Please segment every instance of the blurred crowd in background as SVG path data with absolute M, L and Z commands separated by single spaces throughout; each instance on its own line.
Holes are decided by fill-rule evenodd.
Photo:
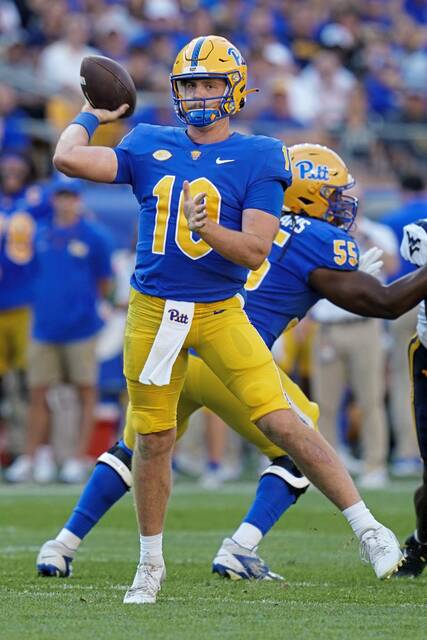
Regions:
M 0 9 L 0 111 L 3 146 L 25 149 L 35 142 L 42 149 L 51 145 L 59 131 L 81 107 L 79 68 L 82 56 L 97 53 L 115 58 L 130 70 L 139 93 L 139 107 L 131 122 L 119 124 L 103 132 L 103 142 L 113 142 L 120 138 L 125 127 L 141 120 L 159 124 L 176 124 L 170 105 L 169 75 L 172 61 L 180 48 L 195 35 L 217 33 L 226 36 L 240 49 L 249 63 L 249 86 L 260 88 L 260 94 L 250 99 L 238 123 L 253 131 L 286 136 L 289 141 L 311 138 L 328 143 L 379 173 L 425 165 L 427 143 L 426 126 L 427 74 L 427 8 L 425 0 L 360 0 L 356 2 L 337 0 L 118 0 L 3 0 Z M 49 172 L 49 164 L 44 157 L 43 173 Z
M 427 0 L 180 0 L 3 0 L 0 4 L 0 324 L 0 458 L 8 481 L 56 480 L 58 464 L 63 482 L 82 482 L 89 459 L 109 446 L 120 424 L 125 395 L 120 353 L 129 275 L 132 268 L 136 206 L 126 188 L 61 182 L 52 172 L 51 157 L 59 133 L 82 107 L 79 67 L 83 56 L 100 53 L 120 61 L 132 74 L 138 93 L 137 109 L 130 119 L 104 126 L 95 134 L 94 143 L 113 145 L 138 122 L 180 126 L 172 109 L 169 75 L 175 55 L 184 44 L 197 35 L 215 33 L 229 38 L 243 53 L 249 68 L 249 87 L 259 87 L 232 125 L 241 131 L 273 135 L 290 144 L 312 142 L 329 145 L 343 155 L 357 181 L 361 203 L 357 233 L 363 249 L 378 244 L 386 252 L 384 279 L 391 280 L 406 272 L 397 252 L 403 224 L 427 215 L 424 175 L 427 167 Z M 339 448 L 351 471 L 360 474 L 367 487 L 387 484 L 390 466 L 394 475 L 410 475 L 419 472 L 417 447 L 411 423 L 405 347 L 415 327 L 415 312 L 391 324 L 361 319 L 326 307 L 317 310 L 275 348 L 278 361 L 319 401 L 326 435 Z M 207 425 L 193 431 L 206 436 L 176 456 L 177 469 L 199 474 L 205 486 L 214 486 L 240 473 L 246 461 L 239 444 L 214 417 L 203 415 L 197 419 Z M 71 245 L 74 263 L 63 263 L 78 271 L 83 263 L 94 283 L 92 296 L 87 292 L 87 307 L 92 314 L 93 336 L 63 333 L 64 314 L 51 277 L 33 284 L 35 259 L 49 271 L 49 250 L 66 252 Z M 93 338 L 105 321 L 94 353 L 100 367 L 96 379 L 74 368 L 76 356 L 57 352 L 53 387 L 37 375 L 50 356 L 34 352 L 34 341 L 57 344 L 52 327 L 35 335 L 34 330 L 50 314 L 56 318 L 61 343 Z M 64 302 L 68 315 L 78 321 L 70 288 Z M 13 345 L 7 331 L 20 325 L 20 345 Z M 30 313 L 38 317 L 30 340 Z M 18 271 L 25 284 L 16 296 Z M 69 287 L 81 287 L 81 273 Z M 50 287 L 52 300 L 39 298 Z M 28 343 L 32 370 L 28 376 Z M 84 219 L 87 228 L 75 222 Z

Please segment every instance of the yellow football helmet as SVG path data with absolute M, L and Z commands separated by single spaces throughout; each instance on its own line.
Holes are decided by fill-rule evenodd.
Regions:
M 220 119 L 237 113 L 245 104 L 247 94 L 255 90 L 246 91 L 247 71 L 247 66 L 239 50 L 223 36 L 209 35 L 195 38 L 178 53 L 170 77 L 175 110 L 179 119 L 187 124 L 201 127 L 207 126 Z M 225 80 L 226 88 L 222 96 L 197 99 L 204 104 L 202 108 L 192 109 L 190 103 L 194 102 L 194 97 L 190 100 L 183 97 L 183 80 L 193 79 L 218 78 Z M 220 104 L 214 108 L 208 108 L 207 102 L 220 100 Z
M 284 209 L 297 214 L 303 214 L 328 221 L 347 230 L 351 228 L 357 213 L 358 201 L 356 197 L 343 194 L 347 190 L 356 184 L 346 165 L 339 155 L 327 147 L 315 144 L 299 144 L 288 148 L 292 169 L 292 185 L 285 191 L 284 202 Z

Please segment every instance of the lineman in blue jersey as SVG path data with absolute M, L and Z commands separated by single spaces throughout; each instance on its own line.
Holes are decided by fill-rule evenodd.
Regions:
M 247 67 L 239 51 L 223 37 L 207 36 L 194 39 L 177 56 L 171 76 L 172 92 L 178 117 L 187 124 L 186 132 L 145 126 L 135 129 L 117 149 L 88 146 L 90 136 L 99 124 L 117 119 L 126 112 L 127 104 L 111 112 L 86 105 L 81 113 L 59 138 L 54 157 L 55 167 L 68 175 L 104 182 L 130 182 L 142 208 L 137 260 L 125 334 L 124 366 L 130 402 L 127 428 L 137 433 L 133 465 L 136 510 L 140 529 L 141 555 L 134 580 L 123 601 L 136 604 L 155 603 L 165 573 L 162 549 L 162 533 L 171 480 L 171 455 L 176 436 L 176 411 L 188 364 L 188 349 L 192 347 L 248 410 L 251 421 L 278 446 L 285 448 L 308 478 L 343 512 L 365 546 L 364 534 L 369 538 L 369 553 L 379 577 L 387 577 L 398 565 L 402 557 L 395 537 L 372 517 L 336 453 L 320 435 L 305 424 L 292 409 L 268 348 L 241 308 L 241 289 L 249 269 L 258 269 L 270 251 L 279 227 L 283 190 L 290 182 L 289 156 L 278 140 L 232 136 L 228 119 L 245 105 Z M 167 166 L 174 153 L 181 154 L 171 173 Z M 238 175 L 230 167 L 235 163 L 239 165 Z
M 318 145 L 299 145 L 290 149 L 293 172 L 293 184 L 285 193 L 285 207 L 293 214 L 283 217 L 271 254 L 258 271 L 251 274 L 247 283 L 247 314 L 269 345 L 287 326 L 295 324 L 320 297 L 326 297 L 355 312 L 382 317 L 394 317 L 404 312 L 422 296 L 426 287 L 425 274 L 416 281 L 411 278 L 385 288 L 375 279 L 357 270 L 358 249 L 346 230 L 352 223 L 356 210 L 356 200 L 343 192 L 352 183 L 346 166 L 334 152 Z M 214 571 L 226 576 L 268 579 L 280 577 L 271 572 L 256 554 L 256 546 L 278 518 L 292 505 L 308 485 L 284 451 L 273 444 L 251 423 L 247 410 L 199 358 L 192 356 L 178 409 L 178 433 L 185 431 L 185 419 L 200 406 L 205 405 L 217 413 L 240 434 L 252 442 L 273 461 L 261 478 L 255 503 L 233 537 L 224 541 L 214 563 Z M 71 561 L 80 542 L 105 513 L 131 486 L 130 468 L 134 436 L 128 422 L 124 439 L 102 455 L 72 515 L 56 539 L 45 543 L 39 553 L 36 566 L 42 575 L 70 575 Z M 315 423 L 317 408 L 281 373 L 282 383 L 296 410 Z M 306 161 L 323 168 L 323 173 L 306 174 Z

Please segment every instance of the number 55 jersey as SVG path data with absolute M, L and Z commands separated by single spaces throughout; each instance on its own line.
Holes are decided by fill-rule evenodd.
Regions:
M 245 310 L 251 322 L 256 328 L 269 348 L 284 330 L 292 328 L 303 318 L 311 307 L 324 296 L 311 287 L 309 281 L 311 273 L 317 269 L 324 269 L 349 271 L 358 269 L 359 250 L 355 240 L 345 231 L 328 222 L 313 217 L 292 215 L 282 217 L 279 231 L 274 241 L 271 253 L 258 270 L 250 273 L 246 284 L 247 298 Z
M 287 150 L 279 140 L 261 136 L 246 136 L 235 132 L 222 142 L 199 145 L 192 141 L 184 129 L 143 124 L 138 124 L 115 149 L 119 167 L 115 182 L 130 184 L 140 206 L 136 267 L 131 282 L 133 288 L 142 293 L 162 298 L 198 302 L 211 302 L 232 297 L 242 289 L 249 270 L 228 260 L 215 251 L 196 233 L 189 231 L 184 213 L 182 187 L 184 180 L 189 180 L 191 194 L 206 193 L 206 213 L 210 219 L 229 229 L 242 231 L 242 212 L 246 209 L 257 209 L 277 217 L 281 214 L 284 190 L 291 182 L 291 171 Z

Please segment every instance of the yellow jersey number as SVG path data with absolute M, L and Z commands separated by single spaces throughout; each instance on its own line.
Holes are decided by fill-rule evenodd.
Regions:
M 0 236 L 5 235 L 5 253 L 11 262 L 20 265 L 28 264 L 33 258 L 34 254 L 34 248 L 35 222 L 31 215 L 24 211 L 20 212 L 18 211 L 8 217 L 0 214 Z
M 261 284 L 268 273 L 271 265 L 267 257 L 257 271 L 251 271 L 246 282 L 245 287 L 246 290 L 251 291 L 258 289 Z M 290 238 L 291 234 L 287 232 L 280 228 L 274 240 L 274 244 L 283 247 Z
M 358 262 L 357 250 L 355 242 L 351 240 L 340 239 L 336 239 L 333 244 L 334 254 L 334 262 L 339 266 L 344 266 L 347 262 L 350 266 L 355 267 L 357 266 Z
M 157 198 L 155 222 L 152 245 L 152 252 L 156 254 L 164 254 L 171 210 L 172 193 L 175 184 L 176 176 L 166 175 L 157 182 L 153 189 L 153 195 Z M 178 214 L 175 232 L 175 241 L 180 250 L 191 259 L 196 260 L 205 256 L 213 249 L 201 238 L 195 240 L 192 233 L 188 227 L 184 212 L 183 192 L 181 189 L 179 199 Z M 206 178 L 202 177 L 190 182 L 190 190 L 192 197 L 200 193 L 206 193 L 206 210 L 209 218 L 218 224 L 220 218 L 221 196 L 215 185 Z

